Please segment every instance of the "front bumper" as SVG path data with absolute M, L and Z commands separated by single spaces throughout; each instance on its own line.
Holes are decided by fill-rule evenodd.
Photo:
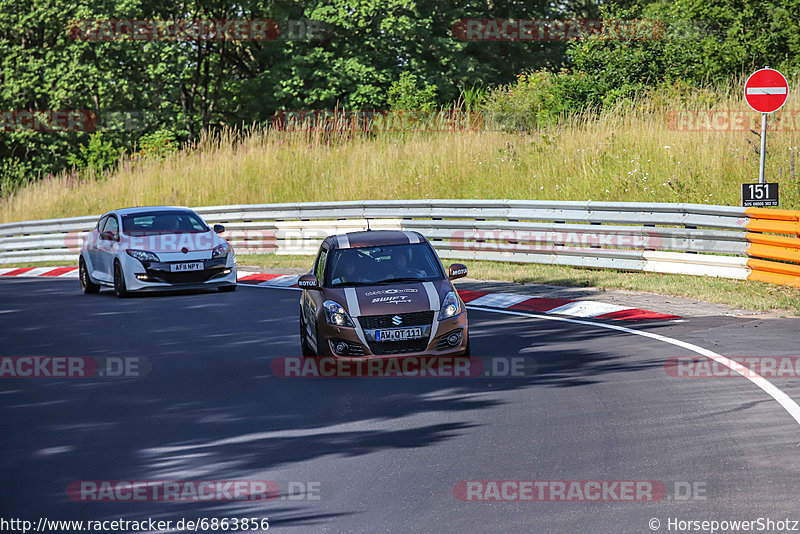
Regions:
M 127 261 L 128 265 L 124 266 L 126 285 L 127 291 L 161 291 L 191 289 L 214 288 L 230 285 L 237 285 L 237 275 L 235 258 L 230 254 L 226 257 L 194 261 L 203 261 L 204 269 L 200 271 L 170 272 L 170 263 L 164 262 L 140 262 L 132 258 Z
M 394 358 L 399 357 L 444 356 L 455 356 L 463 354 L 467 348 L 468 336 L 468 324 L 466 311 L 455 317 L 440 321 L 434 316 L 433 320 L 439 322 L 431 340 L 430 332 L 433 325 L 423 326 L 423 339 L 389 342 L 375 342 L 366 330 L 361 330 L 363 337 L 359 336 L 356 328 L 340 327 L 321 322 L 319 326 L 319 337 L 317 351 L 320 356 L 349 357 Z M 332 345 L 340 342 L 346 343 L 348 349 L 338 354 L 334 350 Z M 460 334 L 457 344 L 451 345 L 446 339 L 452 334 Z

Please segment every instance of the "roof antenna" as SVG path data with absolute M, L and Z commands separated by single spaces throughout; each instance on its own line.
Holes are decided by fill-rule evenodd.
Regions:
M 367 231 L 371 231 L 370 225 L 369 222 L 369 218 L 366 218 L 367 227 Z

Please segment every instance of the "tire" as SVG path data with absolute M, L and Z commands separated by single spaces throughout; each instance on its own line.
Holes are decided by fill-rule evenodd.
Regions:
M 89 277 L 88 270 L 85 263 L 84 259 L 80 256 L 79 263 L 79 278 L 81 289 L 84 294 L 95 294 L 99 292 L 100 288 L 99 284 L 94 284 Z
M 225 285 L 227 286 L 223 286 L 219 287 L 219 291 L 222 292 L 232 292 L 236 290 L 237 286 L 238 285 Z
M 120 298 L 127 296 L 127 291 L 125 285 L 124 274 L 120 264 L 116 259 L 114 262 L 114 291 L 116 296 Z
M 300 329 L 301 352 L 304 357 L 312 357 L 317 355 L 309 345 L 307 340 L 305 324 L 303 319 L 302 312 L 299 319 Z

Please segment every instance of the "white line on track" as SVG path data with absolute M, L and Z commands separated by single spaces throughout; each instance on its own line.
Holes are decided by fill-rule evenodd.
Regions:
M 480 307 L 467 304 L 465 308 L 508 315 L 528 317 L 564 322 L 614 330 L 629 334 L 642 336 L 684 348 L 713 360 L 736 372 L 756 385 L 781 405 L 798 424 L 800 424 L 800 406 L 786 394 L 766 379 L 752 371 L 747 367 L 712 351 L 696 345 L 662 335 L 611 324 L 599 323 L 581 319 L 574 319 L 530 312 L 523 312 Z M 299 288 L 272 286 L 260 286 L 248 284 L 239 284 L 240 286 L 267 289 L 292 290 L 300 291 Z
M 511 315 L 558 321 L 608 329 L 649 338 L 684 348 L 713 360 L 725 366 L 751 381 L 781 405 L 798 424 L 800 424 L 800 406 L 786 394 L 766 379 L 751 370 L 747 367 L 703 347 L 662 335 L 611 324 L 599 323 L 582 319 L 574 319 L 530 312 L 522 312 L 489 308 L 467 305 L 467 309 Z M 298 288 L 287 288 L 271 286 L 275 289 L 286 289 L 301 290 Z M 249 286 L 269 289 L 269 286 Z
M 800 406 L 786 394 L 766 379 L 752 371 L 747 367 L 703 347 L 662 335 L 611 324 L 598 323 L 586 320 L 552 316 L 533 313 L 467 306 L 468 309 L 472 309 L 509 315 L 539 318 L 548 320 L 559 321 L 609 329 L 650 338 L 684 348 L 713 360 L 725 366 L 751 381 L 778 402 L 791 416 L 800 425 Z

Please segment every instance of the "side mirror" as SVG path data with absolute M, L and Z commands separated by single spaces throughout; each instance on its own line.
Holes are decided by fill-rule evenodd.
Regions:
M 316 276 L 312 274 L 307 274 L 301 276 L 298 280 L 298 287 L 302 289 L 315 290 L 319 290 L 319 284 L 318 280 Z
M 214 224 L 213 229 L 213 230 L 216 234 L 220 234 L 224 232 L 225 232 L 225 227 L 221 224 Z
M 452 280 L 465 277 L 468 271 L 466 266 L 458 263 L 450 264 L 449 271 L 449 279 Z
M 116 241 L 116 238 L 112 231 L 104 231 L 99 234 L 99 239 L 102 240 L 112 241 Z

